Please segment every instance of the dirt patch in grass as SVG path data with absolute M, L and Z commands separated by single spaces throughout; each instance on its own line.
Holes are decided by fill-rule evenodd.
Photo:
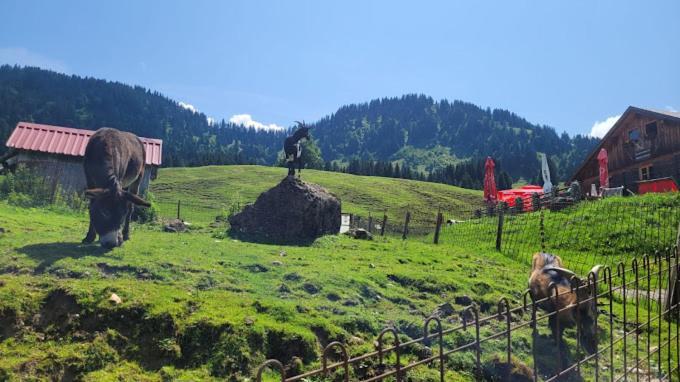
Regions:
M 386 276 L 389 280 L 394 282 L 402 286 L 414 289 L 420 292 L 436 294 L 440 294 L 447 291 L 452 292 L 456 291 L 457 288 L 453 285 L 441 284 L 426 280 L 413 278 L 405 275 L 389 274 Z
M 95 264 L 99 270 L 104 277 L 114 277 L 127 276 L 134 277 L 140 280 L 163 280 L 163 277 L 152 273 L 150 270 L 143 268 L 138 268 L 127 265 L 123 266 L 119 266 L 111 265 L 104 263 Z
M 15 311 L 11 309 L 5 309 L 0 312 L 0 341 L 1 341 L 14 336 L 18 331 L 20 326 L 19 322 L 20 322 Z
M 42 330 L 47 332 L 54 331 L 58 334 L 62 334 L 77 327 L 80 314 L 82 309 L 74 297 L 64 290 L 58 289 L 51 292 L 44 301 L 38 316 L 34 318 L 34 324 Z
M 280 360 L 285 363 L 289 363 L 294 357 L 299 357 L 302 361 L 306 363 L 310 362 L 316 358 L 316 344 L 308 340 L 297 334 L 274 330 L 267 332 L 266 336 L 267 346 L 267 357 Z

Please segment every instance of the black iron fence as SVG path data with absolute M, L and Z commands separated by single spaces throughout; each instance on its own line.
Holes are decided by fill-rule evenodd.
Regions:
M 530 291 L 524 292 L 520 300 L 513 303 L 511 298 L 500 298 L 495 313 L 482 318 L 475 303 L 464 310 L 462 323 L 447 327 L 449 322 L 439 317 L 428 317 L 423 324 L 423 336 L 415 339 L 407 338 L 392 327 L 385 328 L 375 340 L 375 350 L 364 354 L 350 355 L 350 348 L 339 342 L 330 343 L 322 351 L 318 367 L 295 375 L 284 361 L 268 360 L 257 369 L 255 378 L 258 382 L 267 379 L 287 382 L 318 380 L 341 381 L 409 381 L 417 371 L 426 368 L 440 381 L 455 379 L 506 381 L 529 381 L 584 380 L 607 381 L 645 380 L 650 381 L 680 380 L 680 335 L 679 331 L 680 311 L 678 296 L 669 292 L 678 289 L 678 255 L 675 247 L 653 256 L 645 256 L 605 267 L 598 273 L 590 273 L 584 281 L 573 278 L 571 289 L 561 295 L 558 288 L 550 287 L 550 296 L 537 300 Z M 562 316 L 569 316 L 578 323 L 566 331 L 562 341 L 560 326 L 568 322 Z M 469 369 L 454 360 L 459 355 L 468 355 L 472 360 Z

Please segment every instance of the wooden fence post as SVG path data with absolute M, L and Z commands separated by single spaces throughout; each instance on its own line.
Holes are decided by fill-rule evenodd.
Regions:
M 368 224 L 368 232 L 371 233 L 372 233 L 373 229 L 373 219 L 371 214 L 369 211 Z
M 502 235 L 504 219 L 504 209 L 500 208 L 498 215 L 498 224 L 496 242 L 496 249 L 497 251 L 501 251 L 502 239 Z
M 440 231 L 441 229 L 443 219 L 443 215 L 440 210 L 437 214 L 436 223 L 436 227 L 434 237 L 434 244 L 438 244 L 439 242 Z
M 383 220 L 381 226 L 381 230 L 380 235 L 383 236 L 384 236 L 387 222 L 387 216 L 385 211 L 383 218 Z
M 403 231 L 402 239 L 406 239 L 408 234 L 408 227 L 410 220 L 411 216 L 410 211 L 407 211 L 406 213 L 405 220 L 404 224 Z
M 177 202 L 177 219 L 180 220 L 181 220 L 180 209 L 181 205 L 181 201 L 179 199 Z

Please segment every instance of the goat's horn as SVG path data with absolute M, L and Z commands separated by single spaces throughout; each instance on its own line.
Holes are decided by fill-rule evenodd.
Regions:
M 568 279 L 576 275 L 575 273 L 567 269 L 559 267 L 547 267 L 543 269 L 544 272 L 551 271 L 555 271 L 559 273 L 562 276 Z
M 591 269 L 589 273 L 593 273 L 595 275 L 596 279 L 599 279 L 599 273 L 602 268 L 605 266 L 597 264 L 599 265 L 596 265 Z

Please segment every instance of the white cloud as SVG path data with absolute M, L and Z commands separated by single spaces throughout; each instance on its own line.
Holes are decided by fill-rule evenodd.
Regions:
M 29 51 L 28 49 L 19 47 L 5 47 L 0 49 L 0 64 L 15 64 L 23 66 L 33 66 L 53 70 L 58 72 L 67 73 L 68 69 L 67 65 L 62 61 L 50 58 L 35 52 Z
M 257 130 L 261 130 L 276 131 L 284 130 L 284 127 L 279 126 L 275 124 L 264 124 L 260 122 L 253 120 L 251 114 L 238 114 L 232 116 L 228 121 L 234 124 L 241 125 L 248 127 L 251 127 Z
M 670 112 L 676 113 L 679 112 L 678 110 L 671 106 L 665 106 L 665 109 Z
M 198 111 L 192 104 L 184 103 L 186 102 L 179 101 L 179 106 L 185 109 L 192 111 L 193 113 L 197 113 Z
M 621 115 L 617 115 L 609 117 L 602 121 L 596 121 L 593 125 L 591 129 L 590 136 L 601 138 L 606 134 L 613 125 L 617 122 Z
M 193 113 L 199 113 L 199 111 L 194 105 L 180 101 L 179 100 L 178 105 L 181 107 L 192 112 Z M 206 116 L 206 120 L 209 126 L 211 126 L 215 125 L 216 121 L 213 117 Z

